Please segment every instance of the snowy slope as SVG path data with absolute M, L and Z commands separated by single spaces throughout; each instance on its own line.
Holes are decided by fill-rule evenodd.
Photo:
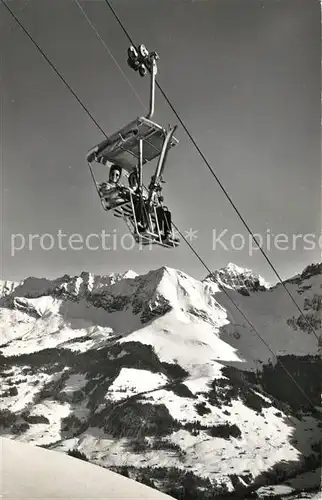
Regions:
M 321 437 L 320 410 L 313 413 L 309 401 L 318 407 L 321 360 L 318 356 L 318 343 L 281 285 L 271 287 L 248 270 L 230 264 L 200 282 L 177 270 L 164 267 L 140 276 L 132 272 L 101 277 L 85 273 L 75 277 L 64 276 L 53 281 L 31 278 L 19 283 L 3 282 L 0 286 L 0 311 L 2 395 L 0 422 L 3 435 L 61 451 L 78 448 L 94 463 L 114 468 L 133 477 L 149 477 L 157 488 L 170 492 L 170 482 L 184 488 L 187 472 L 192 473 L 194 486 L 219 493 L 274 482 L 281 467 L 290 475 L 316 467 L 317 445 Z M 312 265 L 286 284 L 316 331 L 317 336 L 321 336 L 321 265 Z M 230 298 L 238 305 L 260 334 L 262 341 L 234 306 Z M 293 380 L 286 376 L 270 349 L 282 360 Z M 302 384 L 307 399 L 299 391 L 294 382 Z
M 229 297 L 220 291 L 215 296 L 228 312 L 228 325 L 221 330 L 221 338 L 237 349 L 242 357 L 248 361 L 249 368 L 253 365 L 252 360 L 256 361 L 267 362 L 273 358 L 272 354 L 265 343 L 278 355 L 297 355 L 304 356 L 308 354 L 314 355 L 318 354 L 318 340 L 303 318 L 293 302 L 281 284 L 265 289 L 262 285 L 254 291 L 253 286 L 248 284 L 253 282 L 247 276 L 248 286 L 247 294 L 244 293 L 245 289 L 244 280 L 245 272 L 241 271 L 242 280 L 238 280 L 234 271 L 233 279 L 238 283 L 231 287 L 230 273 L 223 278 L 221 273 L 221 283 L 228 283 L 227 290 Z M 321 266 L 313 266 L 312 275 L 306 270 L 299 276 L 285 282 L 286 287 L 292 295 L 316 333 L 317 337 L 321 336 L 321 312 L 322 308 L 321 275 Z M 231 303 L 231 297 L 258 332 L 252 330 L 246 319 Z M 206 282 L 213 282 L 212 277 L 207 277 Z M 259 338 L 258 333 L 263 338 Z
M 53 498 L 57 499 L 90 500 L 106 498 L 113 500 L 131 499 L 136 500 L 170 500 L 169 496 L 104 469 L 68 456 L 62 456 L 52 452 L 14 441 L 1 438 L 0 444 L 3 456 L 6 460 L 1 461 L 1 498 L 7 500 L 18 499 L 48 499 Z

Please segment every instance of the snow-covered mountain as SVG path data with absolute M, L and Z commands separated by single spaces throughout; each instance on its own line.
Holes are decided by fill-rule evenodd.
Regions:
M 212 275 L 208 277 L 215 281 L 220 285 L 224 285 L 228 288 L 236 289 L 247 295 L 249 291 L 253 291 L 264 290 L 272 287 L 259 275 L 255 275 L 252 270 L 248 269 L 244 269 L 230 262 L 226 267 L 215 271 Z
M 284 282 L 305 314 L 305 321 L 281 284 L 272 287 L 250 271 L 230 264 L 200 282 L 180 271 L 164 267 L 140 276 L 132 272 L 107 276 L 96 276 L 85 272 L 76 277 L 64 276 L 55 280 L 29 278 L 21 282 L 0 282 L 0 313 L 2 400 L 0 419 L 1 435 L 64 452 L 82 453 L 90 461 L 150 484 L 180 499 L 184 490 L 190 498 L 209 498 L 213 494 L 256 490 L 267 485 L 293 480 L 293 476 L 310 473 L 316 484 L 321 457 L 320 443 L 321 439 L 321 362 L 317 338 L 321 337 L 322 264 L 308 266 L 301 274 Z M 289 493 L 296 490 L 295 486 L 284 484 Z M 315 333 L 307 326 L 314 325 Z

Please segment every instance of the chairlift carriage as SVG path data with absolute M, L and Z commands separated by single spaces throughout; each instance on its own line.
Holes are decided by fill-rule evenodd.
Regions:
M 144 117 L 139 117 L 97 145 L 88 152 L 87 159 L 92 176 L 104 210 L 113 212 L 114 217 L 123 218 L 126 223 L 136 242 L 144 244 L 158 244 L 169 248 L 179 246 L 179 240 L 174 237 L 171 221 L 171 213 L 163 205 L 162 186 L 164 182 L 162 178 L 169 150 L 178 144 L 178 140 L 173 136 L 177 126 L 170 126 L 166 129 L 151 120 L 154 113 L 155 91 L 155 80 L 157 72 L 157 61 L 159 57 L 156 52 L 149 53 L 144 45 L 139 45 L 137 49 L 132 45 L 128 50 L 128 65 L 143 77 L 149 72 L 151 77 L 150 86 L 150 101 L 148 114 Z M 137 188 L 134 192 L 131 188 L 117 186 L 104 193 L 97 182 L 92 167 L 93 162 L 105 165 L 115 165 L 121 168 L 126 177 L 130 178 L 134 175 L 137 182 Z M 143 183 L 143 166 L 154 160 L 158 162 L 147 191 Z

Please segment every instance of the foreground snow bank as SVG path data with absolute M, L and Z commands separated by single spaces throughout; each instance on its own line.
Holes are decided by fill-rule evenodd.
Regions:
M 1 499 L 44 499 L 48 498 L 63 499 L 71 498 L 75 500 L 79 499 L 88 500 L 100 499 L 119 500 L 125 499 L 130 500 L 172 500 L 169 496 L 129 479 L 107 470 L 61 453 L 46 450 L 16 441 L 1 438 L 0 444 L 1 454 L 1 468 L 0 472 L 1 482 Z

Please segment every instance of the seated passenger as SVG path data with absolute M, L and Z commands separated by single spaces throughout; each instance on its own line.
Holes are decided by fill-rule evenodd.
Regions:
M 109 181 L 101 183 L 98 188 L 101 197 L 104 204 L 104 209 L 108 210 L 117 206 L 118 206 L 126 201 L 126 195 L 124 186 L 120 185 L 120 180 L 122 172 L 122 168 L 114 164 L 110 168 L 109 177 Z
M 139 233 L 147 229 L 148 225 L 147 213 L 145 205 L 146 199 L 144 195 L 140 196 L 139 191 L 138 193 L 139 185 L 136 171 L 134 169 L 129 176 L 129 188 L 132 194 L 132 198 L 134 207 L 136 221 Z
M 129 188 L 132 194 L 136 193 L 138 189 L 138 182 L 136 170 L 135 170 L 131 172 L 128 178 Z
M 129 184 L 129 188 L 133 195 L 134 194 L 138 194 L 139 187 L 139 183 L 137 173 L 135 168 L 130 174 L 128 180 Z M 143 185 L 141 188 L 143 197 L 146 198 L 148 197 L 148 194 L 146 189 Z
M 110 167 L 109 176 L 109 181 L 107 182 L 103 182 L 99 187 L 103 189 L 102 194 L 108 190 L 113 189 L 111 188 L 119 187 L 120 178 L 122 173 L 122 168 L 114 164 Z

